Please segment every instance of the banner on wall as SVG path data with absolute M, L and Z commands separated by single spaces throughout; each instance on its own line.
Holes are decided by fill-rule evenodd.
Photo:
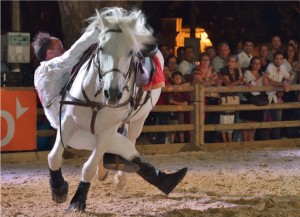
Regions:
M 34 90 L 17 90 L 6 88 L 1 88 L 1 102 L 0 106 L 1 112 L 1 151 L 15 151 L 36 150 L 36 123 L 37 115 L 36 94 Z

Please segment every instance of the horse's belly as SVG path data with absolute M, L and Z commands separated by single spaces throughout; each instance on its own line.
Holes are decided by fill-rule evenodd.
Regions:
M 97 135 L 108 128 L 115 127 L 119 127 L 119 126 L 126 118 L 129 111 L 129 109 L 123 107 L 121 108 L 110 108 L 106 107 L 99 110 L 99 111 L 96 115 L 94 122 L 94 128 Z M 93 121 L 92 112 L 91 108 L 79 107 L 77 106 L 72 109 L 69 114 L 70 115 L 72 116 L 79 128 L 87 131 L 91 131 L 91 122 Z

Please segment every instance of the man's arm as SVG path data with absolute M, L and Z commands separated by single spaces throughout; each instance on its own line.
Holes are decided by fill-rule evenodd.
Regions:
M 99 32 L 98 30 L 93 30 L 91 31 L 85 32 L 72 46 L 69 50 L 68 50 L 61 56 L 52 59 L 48 61 L 47 61 L 45 66 L 48 67 L 55 69 L 56 68 L 67 70 L 71 69 L 73 66 L 77 64 L 81 57 L 84 52 L 93 44 L 98 42 Z

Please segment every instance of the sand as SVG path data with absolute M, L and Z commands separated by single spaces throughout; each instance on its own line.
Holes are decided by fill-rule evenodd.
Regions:
M 1 168 L 1 216 L 39 216 L 43 217 L 52 216 L 154 216 L 168 216 L 183 217 L 187 216 L 226 217 L 300 217 L 300 147 L 288 149 L 253 149 L 233 151 L 205 152 L 187 152 L 169 155 L 149 155 L 144 157 L 162 170 L 172 172 L 183 167 L 189 167 L 187 175 L 174 191 L 167 196 L 135 174 L 129 174 L 127 183 L 124 189 L 117 191 L 112 188 L 112 180 L 114 172 L 110 172 L 108 178 L 101 182 L 94 178 L 88 196 L 86 212 L 82 214 L 78 213 L 66 213 L 65 210 L 68 206 L 80 180 L 81 168 L 87 157 L 83 157 L 64 161 L 62 170 L 65 178 L 69 183 L 69 196 L 67 202 L 58 205 L 52 201 L 49 189 L 49 179 L 47 161 L 13 163 L 2 163 Z

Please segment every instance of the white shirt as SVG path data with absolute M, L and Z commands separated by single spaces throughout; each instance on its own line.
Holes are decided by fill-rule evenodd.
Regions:
M 192 69 L 196 66 L 196 63 L 192 62 L 194 63 L 187 62 L 186 60 L 183 60 L 179 65 L 178 69 L 183 75 L 187 74 L 191 74 Z
M 266 72 L 269 73 L 269 78 L 274 81 L 278 82 L 282 82 L 283 78 L 287 78 L 291 75 L 288 72 L 288 71 L 284 65 L 282 63 L 280 66 L 279 71 L 277 71 L 276 66 L 272 63 L 270 63 L 267 67 Z M 268 92 L 267 92 L 269 100 L 269 103 L 273 102 L 272 101 L 273 99 L 274 103 L 277 103 L 277 100 L 276 91 L 270 91 Z
M 251 53 L 249 57 L 243 50 L 242 52 L 241 52 L 237 55 L 238 59 L 238 63 L 241 67 L 242 68 L 246 68 L 248 67 L 253 56 L 252 55 Z
M 34 77 L 34 84 L 40 98 L 42 104 L 44 108 L 45 114 L 50 123 L 53 128 L 57 129 L 59 125 L 59 110 L 61 97 L 59 94 L 62 88 L 70 78 L 70 71 L 76 64 L 86 49 L 98 41 L 99 32 L 96 30 L 92 31 L 86 32 L 73 44 L 71 48 L 62 55 L 54 58 L 48 61 L 44 61 L 40 63 L 40 66 L 36 69 Z M 48 109 L 47 107 L 47 103 L 54 101 Z
M 246 80 L 246 82 L 252 85 L 253 86 L 263 86 L 263 79 L 261 79 L 257 81 L 255 81 L 256 79 L 254 75 L 248 70 L 246 70 L 244 74 L 244 76 Z M 255 96 L 260 95 L 260 92 L 258 91 L 254 91 L 256 92 L 251 92 L 251 94 Z

